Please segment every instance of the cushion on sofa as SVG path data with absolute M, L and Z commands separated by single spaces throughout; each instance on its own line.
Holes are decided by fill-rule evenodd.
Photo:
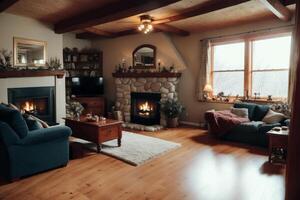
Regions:
M 268 112 L 270 109 L 271 108 L 267 105 L 256 105 L 255 110 L 254 108 L 253 119 L 255 121 L 262 121 L 262 120 Z
M 264 122 L 268 124 L 280 123 L 282 121 L 286 118 L 284 114 L 276 112 L 270 109 L 263 119 L 261 120 Z
M 28 128 L 26 123 L 20 112 L 14 109 L 6 107 L 7 106 L 1 105 L 0 106 L 0 120 L 10 125 L 13 130 L 17 133 L 20 138 L 23 138 L 27 136 L 28 132 Z
M 25 118 L 26 123 L 28 127 L 29 131 L 41 129 L 43 128 L 42 124 L 38 121 L 31 117 L 26 117 L 28 118 Z
M 252 121 L 253 120 L 254 110 L 257 104 L 249 103 L 235 103 L 233 107 L 236 108 L 246 108 L 248 109 L 248 113 L 249 119 Z
M 232 113 L 240 117 L 248 118 L 249 120 L 248 113 L 248 109 L 246 108 L 233 108 L 232 106 L 231 110 L 231 114 Z
M 275 127 L 280 127 L 281 125 L 280 123 L 268 124 L 265 123 L 263 124 L 259 127 L 259 133 L 261 134 L 265 134 L 269 131 Z

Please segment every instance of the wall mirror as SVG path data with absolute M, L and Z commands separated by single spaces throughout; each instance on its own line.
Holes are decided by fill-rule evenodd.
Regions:
M 24 66 L 33 67 L 37 66 L 42 67 L 40 66 L 45 66 L 47 57 L 46 53 L 47 43 L 44 41 L 30 40 L 32 39 L 16 38 L 15 36 L 14 41 L 14 66 Z
M 136 68 L 140 69 L 155 68 L 156 66 L 156 47 L 152 45 L 146 44 L 139 46 L 133 51 L 133 67 Z

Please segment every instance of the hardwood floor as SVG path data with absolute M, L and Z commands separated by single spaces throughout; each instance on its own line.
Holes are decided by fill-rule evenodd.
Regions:
M 141 133 L 180 143 L 182 147 L 159 157 L 139 167 L 135 167 L 110 157 L 89 152 L 84 158 L 70 161 L 68 166 L 29 177 L 10 184 L 1 184 L 0 189 L 0 199 L 26 200 L 47 199 L 78 199 L 82 200 L 99 199 L 105 200 L 114 199 L 128 199 L 133 200 L 148 199 L 156 199 L 179 200 L 183 199 L 200 200 L 277 200 L 284 199 L 284 169 L 279 166 L 270 166 L 267 162 L 267 150 L 215 140 L 209 137 L 204 130 L 186 127 L 166 130 L 155 133 Z

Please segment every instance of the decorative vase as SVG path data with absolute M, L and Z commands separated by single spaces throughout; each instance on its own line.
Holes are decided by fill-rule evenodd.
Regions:
M 167 118 L 167 127 L 170 128 L 174 128 L 178 127 L 178 117 L 174 117 L 176 118 Z

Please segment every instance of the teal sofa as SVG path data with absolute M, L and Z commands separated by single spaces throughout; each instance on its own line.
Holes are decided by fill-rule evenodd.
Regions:
M 68 139 L 71 134 L 71 129 L 65 126 L 55 126 L 48 128 L 41 128 L 34 130 L 29 130 L 24 118 L 18 110 L 12 109 L 2 105 L 0 105 L 0 170 L 2 175 L 8 179 L 11 180 L 17 179 L 21 177 L 27 176 L 54 168 L 67 165 L 69 158 L 69 143 Z
M 232 106 L 235 108 L 248 108 L 248 115 L 250 122 L 242 123 L 234 127 L 220 138 L 222 139 L 240 143 L 244 143 L 257 146 L 266 147 L 268 146 L 268 137 L 266 133 L 273 128 L 278 126 L 289 125 L 289 120 L 284 120 L 280 123 L 268 124 L 262 122 L 262 120 L 269 110 L 271 108 L 267 105 L 260 105 L 253 103 L 236 103 Z

